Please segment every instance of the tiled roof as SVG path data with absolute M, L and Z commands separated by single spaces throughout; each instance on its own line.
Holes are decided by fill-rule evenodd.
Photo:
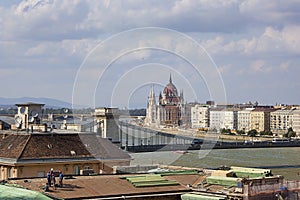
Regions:
M 46 133 L 42 134 L 41 133 L 37 134 L 0 134 L 0 158 L 12 158 L 20 160 L 37 159 L 76 159 L 87 158 L 108 159 L 130 159 L 129 154 L 123 151 L 109 141 L 105 139 L 97 137 L 95 134 L 56 134 Z
M 12 134 L 2 133 L 0 136 L 0 158 L 10 158 L 17 159 L 25 146 L 27 142 L 30 137 L 29 135 L 24 135 Z

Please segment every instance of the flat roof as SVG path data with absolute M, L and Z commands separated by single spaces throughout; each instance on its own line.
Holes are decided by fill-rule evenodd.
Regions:
M 31 102 L 28 102 L 24 103 L 18 103 L 14 105 L 19 106 L 24 106 L 37 105 L 43 106 L 46 104 L 38 103 Z
M 50 187 L 50 191 L 45 193 L 59 198 L 67 199 L 94 198 L 107 197 L 111 197 L 137 195 L 142 195 L 156 193 L 183 192 L 187 192 L 192 190 L 185 186 L 189 184 L 192 185 L 198 180 L 200 175 L 180 175 L 164 176 L 165 179 L 169 180 L 173 180 L 177 181 L 180 185 L 167 186 L 163 186 L 143 187 L 137 188 L 133 186 L 130 182 L 125 179 L 119 178 L 125 175 L 109 175 L 87 176 L 75 176 L 71 179 L 64 179 L 62 188 L 58 187 L 55 189 L 52 187 Z M 33 179 L 26 179 L 29 181 L 24 181 L 24 179 L 14 180 L 10 180 L 9 182 L 20 185 L 31 190 L 42 192 L 44 192 L 43 185 L 44 187 L 47 181 L 46 178 L 35 178 Z M 130 176 L 135 176 L 131 174 Z

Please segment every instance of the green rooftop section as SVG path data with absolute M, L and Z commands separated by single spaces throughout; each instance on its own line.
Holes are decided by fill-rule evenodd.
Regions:
M 271 170 L 269 169 L 250 168 L 242 167 L 238 167 L 232 166 L 231 168 L 234 172 L 237 177 L 242 178 L 252 178 L 267 177 L 272 176 Z
M 50 200 L 52 199 L 46 196 L 41 193 L 34 191 L 29 190 L 21 188 L 21 187 L 10 186 L 4 185 L 0 185 L 0 199 L 3 200 L 10 200 L 14 199 L 21 200 Z
M 179 175 L 188 175 L 199 174 L 197 170 L 171 170 L 173 171 L 159 172 L 155 172 L 155 174 L 159 174 L 163 176 Z
M 167 180 L 164 178 L 159 174 L 150 174 L 152 175 L 134 176 L 123 176 L 119 178 L 125 179 L 131 183 L 134 187 L 146 187 L 163 186 L 167 186 L 178 185 L 179 183 L 175 181 Z
M 184 200 L 225 200 L 227 199 L 226 196 L 217 195 L 209 194 L 200 194 L 189 193 L 181 195 L 181 199 Z
M 232 186 L 236 187 L 238 186 L 238 182 L 241 182 L 241 179 L 239 178 L 227 177 L 215 176 L 211 176 L 206 178 L 206 182 L 209 184 L 218 185 L 228 186 Z

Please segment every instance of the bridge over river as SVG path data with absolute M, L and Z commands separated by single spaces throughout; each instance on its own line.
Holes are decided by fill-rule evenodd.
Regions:
M 141 152 L 164 151 L 182 151 L 182 153 L 187 150 L 196 150 L 219 149 L 249 148 L 276 147 L 300 147 L 300 141 L 289 142 L 279 143 L 273 143 L 269 141 L 256 142 L 250 143 L 238 142 L 222 141 L 218 141 L 218 137 L 219 135 L 215 132 L 211 132 L 211 136 L 204 138 L 196 138 L 191 136 L 187 136 L 179 134 L 174 134 L 152 129 L 131 124 L 123 121 L 119 121 L 120 131 L 120 144 L 121 148 L 127 151 L 132 152 Z

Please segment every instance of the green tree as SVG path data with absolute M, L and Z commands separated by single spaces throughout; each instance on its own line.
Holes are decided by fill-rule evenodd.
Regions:
M 251 129 L 253 130 L 248 131 L 248 136 L 253 137 L 257 136 L 258 132 L 256 129 Z
M 244 135 L 245 133 L 245 131 L 243 130 L 237 130 L 237 134 L 240 135 Z
M 296 136 L 296 132 L 292 130 L 294 129 L 291 127 L 289 128 L 288 129 L 288 130 L 286 134 L 283 136 L 288 138 L 295 137 Z
M 231 130 L 229 129 L 222 128 L 221 131 L 222 134 L 230 134 L 231 132 Z
M 260 135 L 272 135 L 274 134 L 270 131 L 262 131 L 261 130 Z

